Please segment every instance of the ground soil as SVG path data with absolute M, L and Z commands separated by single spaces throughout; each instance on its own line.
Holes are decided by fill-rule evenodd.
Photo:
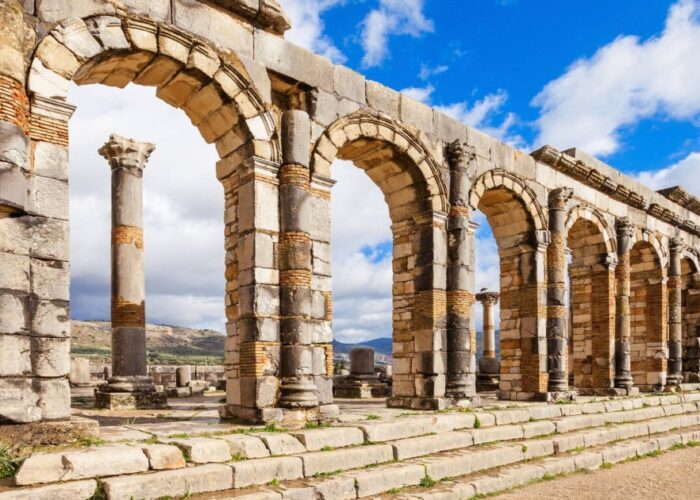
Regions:
M 663 500 L 696 499 L 700 498 L 700 484 L 697 479 L 700 475 L 700 446 L 665 453 L 657 457 L 650 457 L 643 460 L 618 464 L 609 469 L 575 474 L 550 481 L 541 482 L 495 497 L 502 500 L 540 500 L 544 498 L 588 500 L 633 500 Z

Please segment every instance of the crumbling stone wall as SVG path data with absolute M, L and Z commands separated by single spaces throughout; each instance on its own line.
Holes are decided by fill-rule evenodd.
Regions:
M 668 345 L 667 255 L 673 242 L 696 261 L 700 242 L 700 201 L 679 187 L 654 192 L 578 149 L 559 151 L 548 146 L 528 155 L 464 125 L 435 110 L 294 45 L 282 38 L 290 22 L 275 0 L 152 0 L 0 0 L 0 418 L 16 422 L 66 418 L 69 414 L 68 381 L 68 121 L 73 111 L 68 99 L 68 81 L 123 87 L 131 82 L 155 87 L 157 97 L 183 110 L 221 157 L 215 168 L 225 195 L 227 403 L 222 414 L 256 420 L 324 418 L 332 415 L 330 389 L 332 365 L 330 231 L 331 163 L 337 158 L 351 160 L 382 189 L 390 211 L 394 246 L 394 384 L 391 405 L 427 409 L 467 403 L 475 396 L 473 323 L 474 283 L 474 210 L 483 210 L 497 240 L 501 262 L 501 397 L 550 399 L 568 391 L 565 379 L 552 391 L 550 373 L 559 377 L 568 364 L 565 328 L 569 315 L 560 301 L 566 241 L 572 249 L 573 365 L 575 385 L 628 390 L 633 382 L 645 387 L 665 385 Z M 279 409 L 284 366 L 311 377 L 318 408 L 290 411 Z M 695 370 L 693 326 L 700 309 L 695 290 L 685 278 L 682 312 L 687 369 Z M 567 213 L 567 233 L 550 218 L 550 194 L 563 188 L 569 194 L 555 210 Z M 282 218 L 303 211 L 302 245 L 290 244 L 292 233 Z M 284 136 L 282 123 L 291 110 L 309 126 Z M 311 353 L 293 364 L 284 351 Z M 289 282 L 290 271 L 303 271 L 304 283 Z M 290 341 L 290 320 L 305 324 Z M 295 196 L 282 195 L 291 183 L 300 188 Z M 627 376 L 633 351 L 635 380 Z M 629 252 L 634 243 L 646 242 L 644 249 Z M 292 291 L 301 301 L 283 303 Z M 655 311 L 647 319 L 641 308 Z

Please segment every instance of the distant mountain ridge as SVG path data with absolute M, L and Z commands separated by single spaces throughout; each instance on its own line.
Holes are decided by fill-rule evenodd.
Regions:
M 349 354 L 353 347 L 370 347 L 374 349 L 376 354 L 380 354 L 388 356 L 392 356 L 392 338 L 380 338 L 354 344 L 343 343 L 338 341 L 333 341 L 334 354 Z

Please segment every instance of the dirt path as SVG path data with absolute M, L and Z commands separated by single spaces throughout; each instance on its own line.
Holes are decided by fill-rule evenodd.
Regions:
M 657 457 L 651 457 L 643 460 L 616 465 L 610 469 L 577 474 L 528 486 L 496 497 L 502 500 L 540 500 L 544 498 L 560 499 L 595 500 L 601 499 L 610 500 L 643 500 L 648 499 L 659 500 L 700 499 L 700 483 L 697 478 L 700 477 L 700 446 L 665 453 Z

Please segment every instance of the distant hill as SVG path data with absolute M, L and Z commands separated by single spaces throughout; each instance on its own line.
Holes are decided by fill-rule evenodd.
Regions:
M 388 356 L 392 355 L 392 338 L 380 338 L 355 344 L 350 344 L 334 341 L 333 344 L 334 353 L 339 354 L 349 354 L 353 347 L 370 347 L 374 349 L 376 354 L 380 354 Z
M 148 324 L 147 329 L 147 343 L 149 362 L 153 364 L 223 364 L 224 354 L 224 335 L 217 331 Z M 75 356 L 86 357 L 102 362 L 109 360 L 111 355 L 111 327 L 109 322 L 96 321 L 92 322 L 74 320 L 71 324 L 71 354 Z

